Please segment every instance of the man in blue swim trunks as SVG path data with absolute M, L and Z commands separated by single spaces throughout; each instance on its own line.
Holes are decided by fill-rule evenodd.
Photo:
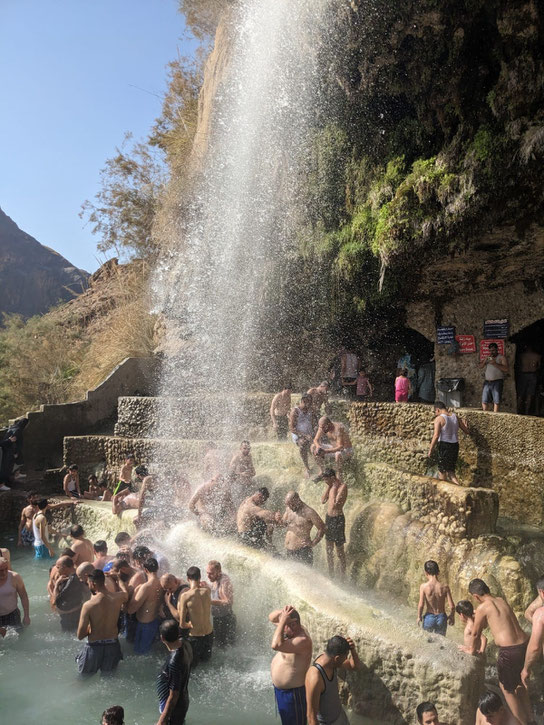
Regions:
M 308 633 L 301 625 L 299 613 L 290 605 L 286 605 L 283 609 L 270 612 L 269 619 L 276 627 L 271 645 L 272 649 L 277 652 L 271 663 L 271 674 L 274 687 L 277 708 L 281 718 L 282 725 L 304 725 L 306 721 L 306 705 L 305 680 L 307 671 L 311 663 L 312 653 L 312 641 Z
M 158 636 L 160 619 L 159 612 L 164 596 L 164 592 L 157 574 L 158 570 L 158 564 L 155 558 L 148 558 L 142 566 L 146 574 L 146 582 L 136 587 L 127 606 L 127 614 L 135 613 L 137 621 L 134 642 L 134 654 L 147 654 Z M 122 590 L 129 593 L 127 583 L 119 579 L 119 585 Z
M 423 630 L 445 636 L 448 623 L 453 627 L 455 614 L 455 606 L 449 586 L 438 580 L 439 570 L 438 564 L 433 559 L 425 562 L 424 567 L 427 583 L 420 585 L 420 597 L 418 605 L 418 624 L 423 624 Z M 450 610 L 449 616 L 445 613 L 446 599 Z M 423 617 L 423 611 L 426 607 L 426 613 Z

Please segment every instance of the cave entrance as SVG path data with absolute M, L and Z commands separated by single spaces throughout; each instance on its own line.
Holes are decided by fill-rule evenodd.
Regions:
M 544 319 L 540 319 L 521 330 L 508 340 L 516 345 L 515 364 L 515 378 L 517 402 L 517 413 L 544 417 L 544 381 L 542 361 L 544 360 Z
M 411 400 L 427 403 L 433 403 L 436 397 L 435 385 L 434 343 L 416 330 L 405 327 L 400 334 L 400 340 L 403 350 L 397 364 L 398 368 L 406 367 L 412 386 Z

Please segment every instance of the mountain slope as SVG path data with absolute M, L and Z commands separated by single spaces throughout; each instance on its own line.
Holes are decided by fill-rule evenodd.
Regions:
M 31 236 L 20 229 L 15 222 L 0 209 L 0 289 L 2 293 L 0 297 L 0 313 L 16 313 L 26 317 L 46 312 L 52 305 L 71 299 L 87 287 L 88 273 L 73 266 L 69 261 L 53 250 L 41 244 Z

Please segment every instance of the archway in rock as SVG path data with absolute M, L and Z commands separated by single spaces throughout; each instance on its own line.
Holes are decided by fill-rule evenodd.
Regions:
M 516 345 L 515 366 L 515 377 L 517 400 L 517 413 L 544 416 L 544 371 L 543 367 L 544 355 L 544 317 L 524 328 L 511 337 L 509 341 Z

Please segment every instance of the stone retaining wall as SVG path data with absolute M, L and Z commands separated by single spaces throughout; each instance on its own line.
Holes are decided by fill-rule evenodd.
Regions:
M 469 486 L 493 488 L 499 495 L 499 515 L 538 526 L 544 525 L 544 419 L 504 413 L 495 414 L 465 409 L 459 413 L 468 423 L 472 434 L 468 437 L 460 432 L 460 449 L 458 474 L 462 483 Z M 428 446 L 432 436 L 433 412 L 430 406 L 411 404 L 372 403 L 352 404 L 349 414 L 350 428 L 355 441 L 363 448 L 367 459 L 386 463 L 399 470 L 421 475 L 432 472 L 434 464 L 427 459 Z

